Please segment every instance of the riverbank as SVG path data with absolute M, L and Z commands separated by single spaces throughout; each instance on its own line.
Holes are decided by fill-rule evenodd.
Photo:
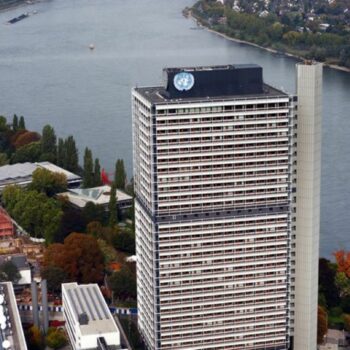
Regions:
M 251 46 L 264 50 L 277 55 L 282 55 L 287 57 L 291 57 L 301 61 L 305 60 L 306 58 L 302 56 L 294 54 L 290 52 L 282 52 L 272 48 L 259 45 L 255 43 L 243 40 L 233 37 L 209 27 L 209 26 L 205 25 L 202 20 L 198 17 L 194 15 L 192 11 L 189 11 L 186 13 L 186 17 L 190 18 L 198 25 L 202 27 L 208 31 L 226 39 L 234 42 Z M 324 62 L 323 61 L 324 66 L 341 71 L 345 72 L 350 73 L 350 68 Z

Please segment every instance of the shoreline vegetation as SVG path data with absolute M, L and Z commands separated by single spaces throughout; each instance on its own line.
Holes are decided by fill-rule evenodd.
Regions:
M 5 12 L 9 10 L 15 9 L 22 6 L 26 4 L 26 1 L 24 0 L 0 0 L 0 13 L 3 12 Z
M 293 50 L 287 51 L 288 49 L 286 48 L 282 51 L 274 48 L 270 46 L 266 46 L 260 45 L 251 41 L 241 39 L 219 30 L 225 27 L 225 23 L 218 26 L 214 26 L 209 23 L 206 19 L 202 17 L 198 14 L 193 11 L 193 8 L 186 7 L 183 11 L 183 15 L 187 18 L 191 19 L 196 23 L 199 28 L 202 28 L 227 40 L 235 42 L 241 44 L 247 45 L 258 48 L 277 55 L 294 58 L 301 61 L 309 59 L 308 57 L 291 52 Z M 323 61 L 324 66 L 343 72 L 350 73 L 350 68 L 343 66 Z

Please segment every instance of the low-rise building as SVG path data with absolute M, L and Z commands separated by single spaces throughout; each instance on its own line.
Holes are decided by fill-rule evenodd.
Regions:
M 0 207 L 0 239 L 6 239 L 10 238 L 14 236 L 15 232 L 14 226 L 10 216 L 7 213 L 4 209 Z
M 112 350 L 121 349 L 120 332 L 112 315 L 97 284 L 78 285 L 77 283 L 66 283 L 62 285 L 62 298 L 67 332 L 74 350 L 79 350 L 90 349 L 88 350 L 108 349 Z
M 111 186 L 106 185 L 97 187 L 84 189 L 71 189 L 66 192 L 58 194 L 61 196 L 66 197 L 69 202 L 77 209 L 83 209 L 89 201 L 97 205 L 101 205 L 108 211 L 108 206 L 110 199 Z M 132 207 L 133 198 L 131 196 L 120 190 L 116 190 L 116 194 L 118 209 L 123 210 Z
M 27 350 L 27 347 L 17 305 L 12 283 L 10 282 L 1 282 L 0 285 L 0 349 L 23 350 Z
M 27 162 L 25 163 L 21 163 L 6 165 L 0 167 L 0 193 L 7 185 L 14 185 L 25 186 L 29 185 L 32 181 L 32 175 L 35 170 L 39 168 L 43 168 L 48 170 L 52 172 L 64 174 L 67 179 L 68 188 L 72 188 L 80 186 L 82 179 L 81 177 L 66 170 L 56 165 L 49 162 L 45 162 L 31 163 Z

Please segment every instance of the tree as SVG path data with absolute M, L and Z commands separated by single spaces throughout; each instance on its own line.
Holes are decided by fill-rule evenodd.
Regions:
M 110 198 L 108 206 L 109 214 L 109 225 L 110 227 L 114 227 L 117 223 L 118 216 L 117 201 L 116 192 L 116 188 L 114 184 L 113 184 L 111 188 L 110 194 Z
M 133 233 L 128 231 L 122 232 L 119 231 L 112 236 L 112 244 L 115 249 L 131 254 L 135 254 L 135 237 Z
M 17 267 L 11 261 L 7 261 L 0 265 L 0 279 L 2 282 L 6 281 L 10 281 L 14 283 L 17 283 L 21 277 Z
M 326 335 L 328 329 L 327 314 L 325 310 L 322 307 L 318 306 L 318 317 L 317 340 L 317 344 L 322 344 L 324 340 L 324 336 Z
M 15 133 L 18 129 L 18 118 L 16 114 L 14 114 L 13 119 L 12 125 L 12 129 Z
M 40 160 L 41 152 L 41 147 L 40 142 L 34 142 L 19 148 L 12 156 L 11 158 L 11 162 L 12 164 L 17 163 L 32 162 L 36 162 Z
M 33 326 L 28 329 L 26 333 L 26 339 L 28 346 L 29 349 L 32 350 L 42 350 L 44 347 L 44 339 L 40 330 L 38 327 L 33 325 Z
M 10 214 L 32 237 L 41 238 L 45 238 L 46 243 L 48 244 L 53 242 L 60 228 L 62 212 L 59 202 L 51 198 L 49 198 L 43 193 L 39 193 L 36 191 L 30 191 L 14 186 L 8 186 L 3 190 L 2 197 L 3 203 Z
M 350 281 L 349 279 L 344 272 L 337 272 L 335 278 L 335 284 L 338 288 L 340 292 L 340 295 L 341 297 L 345 297 L 350 296 Z
M 18 126 L 19 130 L 25 130 L 26 128 L 25 121 L 23 116 L 21 116 L 19 120 L 19 122 Z
M 61 292 L 61 284 L 65 282 L 67 276 L 65 272 L 62 268 L 55 266 L 50 265 L 45 267 L 41 270 L 41 276 L 42 278 L 47 280 L 47 285 L 48 289 L 50 292 L 60 294 Z
M 53 244 L 49 246 L 44 255 L 44 267 L 51 266 L 55 266 L 60 268 L 65 271 L 68 281 L 76 281 L 79 283 L 99 283 L 103 281 L 104 271 L 104 258 L 102 253 L 95 238 L 85 234 L 77 233 L 73 233 L 66 237 L 63 244 Z
M 117 254 L 115 250 L 110 245 L 106 243 L 106 241 L 102 239 L 98 239 L 97 241 L 100 249 L 104 257 L 104 261 L 105 265 L 107 265 L 111 262 L 116 260 L 117 258 Z
M 30 189 L 39 192 L 45 193 L 49 197 L 51 197 L 58 193 L 63 192 L 67 190 L 67 179 L 64 173 L 58 173 L 50 171 L 44 168 L 37 168 L 32 175 L 32 182 L 29 186 Z
M 94 187 L 94 183 L 95 183 L 94 179 L 93 164 L 93 160 L 92 153 L 90 149 L 86 147 L 85 150 L 84 155 L 83 174 L 83 187 L 86 188 Z
M 86 224 L 88 224 L 91 222 L 95 222 L 97 221 L 103 223 L 105 220 L 105 211 L 103 206 L 94 204 L 93 202 L 87 202 L 85 206 L 82 211 L 82 214 Z
M 42 155 L 41 156 L 41 160 L 44 161 L 49 161 L 53 163 L 56 163 L 57 159 L 57 146 L 56 144 L 57 140 L 55 132 L 52 126 L 48 125 L 45 125 L 42 131 L 41 148 Z
M 127 267 L 123 266 L 119 272 L 114 272 L 110 277 L 108 281 L 109 285 L 113 292 L 115 298 L 124 301 L 130 299 L 136 300 L 136 280 L 134 275 Z
M 125 189 L 126 181 L 126 174 L 123 160 L 122 159 L 118 159 L 116 163 L 115 170 L 114 185 L 115 183 L 116 188 L 123 190 Z
M 57 165 L 61 167 L 65 167 L 66 156 L 65 153 L 65 143 L 63 139 L 61 138 L 60 137 L 58 141 L 57 154 Z
M 345 252 L 344 250 L 340 250 L 333 253 L 334 257 L 335 255 L 337 265 L 338 267 L 338 272 L 344 272 L 347 277 L 349 278 L 350 276 L 350 252 Z
M 319 289 L 320 295 L 324 295 L 327 307 L 333 307 L 339 305 L 340 300 L 339 297 L 339 292 L 338 288 L 335 283 L 335 278 L 337 270 L 337 266 L 328 260 L 324 258 L 319 258 Z
M 68 343 L 67 338 L 63 329 L 57 328 L 49 328 L 48 333 L 45 340 L 46 340 L 46 345 L 51 348 L 57 350 L 55 349 L 60 349 Z
M 40 141 L 40 136 L 38 133 L 30 131 L 25 131 L 24 129 L 24 132 L 19 135 L 14 143 L 14 147 L 17 149 L 26 145 L 28 145 L 32 143 Z
M 0 166 L 7 165 L 9 163 L 6 153 L 0 153 Z
M 79 162 L 78 152 L 75 141 L 73 137 L 74 136 L 68 136 L 66 140 L 65 141 L 65 158 L 63 163 L 63 167 L 67 170 L 72 172 L 75 173 L 79 171 L 79 167 L 78 160 Z
M 101 168 L 100 163 L 98 158 L 96 158 L 94 164 L 94 186 L 100 186 L 102 185 L 101 174 Z

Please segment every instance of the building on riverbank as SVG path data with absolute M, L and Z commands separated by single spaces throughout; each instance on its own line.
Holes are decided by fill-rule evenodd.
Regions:
M 139 329 L 149 349 L 156 350 L 180 349 L 185 350 L 224 349 L 315 350 L 316 344 L 320 175 L 320 145 L 322 66 L 309 62 L 297 66 L 298 96 L 289 95 L 264 83 L 261 67 L 254 65 L 235 65 L 189 68 L 164 69 L 165 86 L 136 88 L 132 93 L 135 197 L 135 214 L 138 288 Z

